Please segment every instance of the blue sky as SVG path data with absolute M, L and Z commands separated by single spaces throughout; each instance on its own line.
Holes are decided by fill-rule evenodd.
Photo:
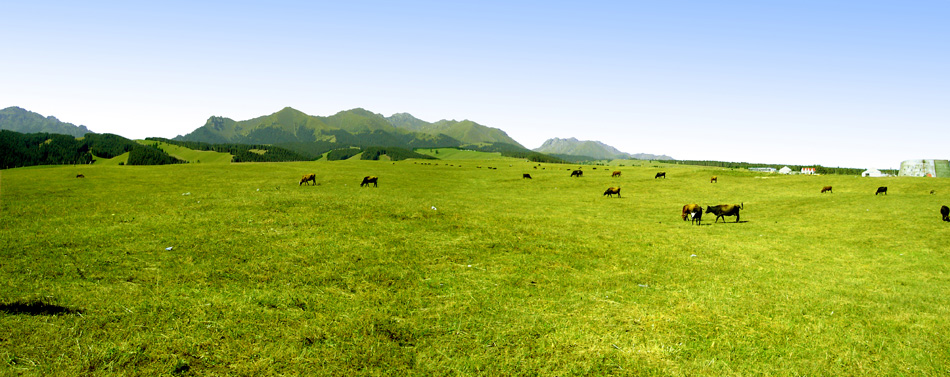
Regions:
M 501 129 L 530 149 L 553 137 L 603 141 L 625 152 L 665 154 L 677 158 L 855 167 L 897 168 L 903 159 L 949 158 L 950 82 L 950 1 L 701 1 L 637 2 L 486 1 L 457 4 L 439 1 L 263 2 L 57 2 L 39 1 L 5 3 L 0 64 L 0 107 L 17 106 L 71 123 L 132 138 L 171 137 L 198 129 L 211 115 L 243 120 L 275 112 L 287 106 L 321 117 L 358 107 L 386 115 L 405 111 L 423 120 L 466 119 Z

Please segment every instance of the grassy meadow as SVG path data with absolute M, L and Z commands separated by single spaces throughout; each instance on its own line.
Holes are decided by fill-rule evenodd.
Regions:
M 338 161 L 150 166 L 63 166 L 0 170 L 0 375 L 381 375 L 525 375 L 790 376 L 947 375 L 950 371 L 950 260 L 950 223 L 942 222 L 937 209 L 950 203 L 950 179 L 832 176 L 782 176 L 690 166 L 585 166 L 583 178 L 568 177 L 575 165 L 536 164 L 514 159 L 457 161 Z M 701 227 L 680 220 L 682 205 L 744 203 L 740 223 L 705 217 Z M 379 175 L 379 187 L 358 187 L 365 175 Z M 317 173 L 316 186 L 297 185 L 304 173 Z M 602 196 L 609 186 L 621 186 L 622 199 Z M 873 195 L 877 186 L 889 186 L 888 195 Z M 652 179 L 657 171 L 667 171 L 667 179 Z M 833 193 L 818 193 L 826 184 L 834 187 Z

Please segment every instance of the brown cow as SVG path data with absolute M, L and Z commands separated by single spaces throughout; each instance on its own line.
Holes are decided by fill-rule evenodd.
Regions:
M 887 187 L 882 187 L 884 186 L 877 188 L 875 195 L 876 196 L 881 193 L 884 193 L 886 196 L 887 194 Z
M 314 185 L 316 185 L 315 178 L 315 174 L 306 174 L 302 176 L 302 177 L 299 184 L 297 185 L 299 186 L 307 182 L 313 182 Z
M 688 204 L 683 206 L 682 213 L 682 217 L 685 222 L 689 218 L 692 223 L 696 223 L 697 225 L 701 225 L 701 219 L 703 211 L 701 206 L 697 204 Z
M 377 184 L 378 177 L 376 176 L 368 176 L 364 177 L 360 185 L 360 187 L 367 186 L 371 183 L 372 183 L 374 187 L 378 187 Z
M 940 212 L 944 221 L 950 222 L 950 208 L 949 208 L 945 205 L 940 208 Z
M 614 171 L 611 176 L 612 177 L 620 177 L 621 175 L 621 171 Z
M 711 183 L 718 183 L 718 179 L 717 176 L 712 176 L 710 182 Z
M 618 187 L 609 187 L 604 193 L 603 195 L 605 195 L 611 198 L 613 194 L 616 194 L 619 198 L 621 197 L 620 192 L 621 189 Z
M 821 193 L 829 192 L 833 193 L 832 188 L 832 186 L 826 186 L 821 189 Z
M 665 179 L 666 177 L 666 173 L 664 172 L 663 172 L 656 173 L 655 178 L 656 179 L 661 177 Z
M 731 205 L 721 204 L 723 205 L 711 206 L 707 206 L 706 213 L 712 213 L 716 215 L 716 223 L 720 217 L 725 221 L 724 216 L 736 216 L 736 221 L 738 224 L 740 217 L 740 209 L 744 208 L 743 204 L 737 205 Z

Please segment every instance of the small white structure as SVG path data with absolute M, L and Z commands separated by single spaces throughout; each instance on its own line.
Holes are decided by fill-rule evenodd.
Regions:
M 808 174 L 812 175 L 816 173 L 816 168 L 812 168 L 805 167 L 801 168 L 801 174 Z
M 778 172 L 786 175 L 791 174 L 792 170 L 787 166 L 786 166 L 782 168 L 778 171 Z
M 748 170 L 754 172 L 759 172 L 774 173 L 777 171 L 773 168 L 767 167 L 755 167 L 753 168 L 748 168 Z
M 863 177 L 882 177 L 887 176 L 878 170 L 873 168 L 869 168 L 869 169 L 861 173 L 862 178 Z

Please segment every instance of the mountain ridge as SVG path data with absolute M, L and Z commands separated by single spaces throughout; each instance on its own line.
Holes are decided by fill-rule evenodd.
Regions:
M 71 123 L 61 121 L 53 116 L 45 116 L 16 106 L 12 106 L 0 110 L 0 129 L 24 133 L 52 133 L 68 135 L 76 137 L 81 137 L 88 133 L 94 133 L 83 125 L 77 126 Z
M 582 140 L 572 137 L 567 139 L 556 138 L 552 138 L 545 141 L 540 147 L 533 149 L 534 151 L 542 153 L 553 154 L 577 156 L 585 156 L 597 159 L 611 160 L 616 159 L 635 159 L 658 160 L 673 160 L 671 156 L 642 153 L 633 154 L 621 151 L 614 147 L 608 145 L 599 141 Z

